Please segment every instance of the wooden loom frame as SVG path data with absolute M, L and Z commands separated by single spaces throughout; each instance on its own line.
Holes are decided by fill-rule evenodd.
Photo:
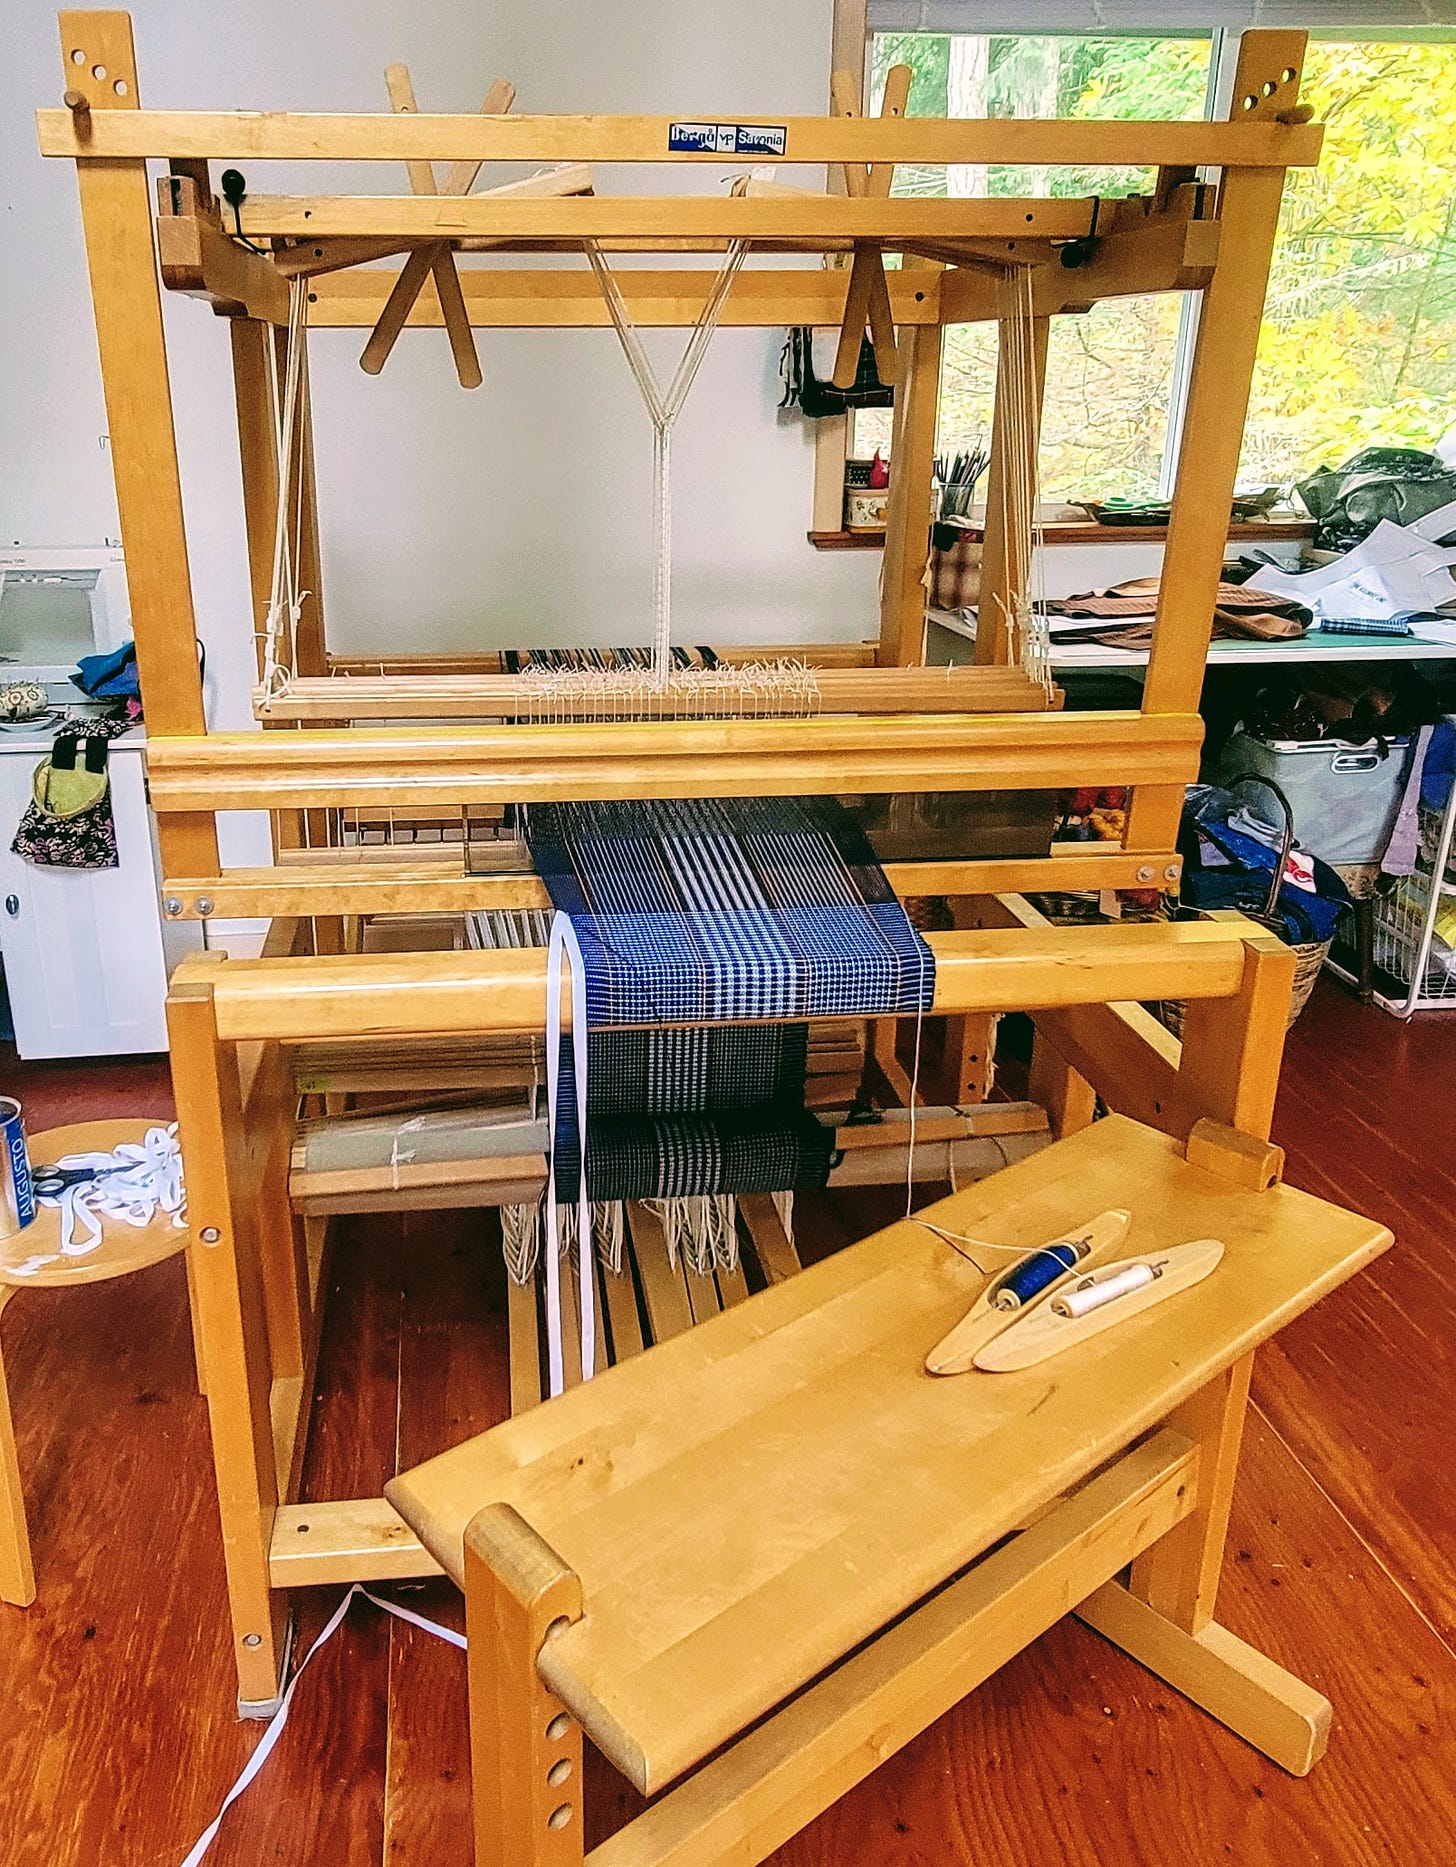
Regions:
M 319 1323 L 324 1224 L 295 1222 L 286 1197 L 294 1114 L 289 1046 L 326 1036 L 541 1029 L 545 994 L 540 954 L 343 954 L 342 916 L 526 904 L 534 877 L 468 874 L 454 862 L 339 861 L 320 848 L 329 809 L 371 804 L 439 809 L 550 797 L 1133 786 L 1124 845 L 1051 857 L 903 865 L 892 873 L 901 894 L 954 896 L 959 929 L 936 937 L 937 1011 L 966 1017 L 1024 1008 L 1039 1024 L 1034 1086 L 1063 1133 L 1090 1121 L 1094 1096 L 1183 1138 L 1203 1116 L 1267 1138 L 1293 957 L 1244 923 L 1048 930 L 1015 891 L 1175 882 L 1178 814 L 1202 738 L 1197 706 L 1285 168 L 1317 160 L 1321 133 L 1298 102 L 1303 33 L 1245 35 L 1231 123 L 1083 123 L 832 118 L 787 121 L 785 162 L 839 165 L 866 185 L 844 197 L 766 188 L 723 199 L 391 196 L 245 200 L 240 228 L 273 256 L 231 239 L 212 192 L 212 163 L 257 160 L 677 162 L 725 159 L 668 154 L 668 119 L 155 112 L 141 110 L 128 15 L 61 13 L 65 108 L 38 112 L 42 153 L 76 161 L 149 739 L 148 769 L 172 917 L 271 916 L 275 932 L 261 961 L 189 960 L 172 982 L 173 1065 L 198 1247 L 195 1264 L 242 1701 L 271 1705 L 284 1659 L 289 1586 L 434 1572 L 419 1542 L 381 1501 L 296 1505 Z M 310 436 L 298 437 L 304 494 L 298 730 L 210 734 L 204 716 L 158 280 L 204 299 L 230 323 L 254 608 L 265 608 L 278 484 L 268 427 L 268 349 L 288 320 L 287 272 L 357 244 L 578 252 L 585 236 L 614 251 L 712 252 L 740 235 L 762 251 L 855 255 L 851 267 L 741 274 L 726 307 L 727 324 L 832 324 L 871 310 L 883 251 L 905 258 L 885 280 L 898 337 L 895 465 L 878 644 L 810 652 L 827 675 L 856 677 L 854 705 L 808 721 L 318 728 L 314 720 L 483 711 L 491 658 L 394 663 L 424 683 L 458 672 L 472 691 L 376 686 L 325 648 Z M 1204 300 L 1152 658 L 1140 711 L 1069 715 L 1026 699 L 1002 629 L 983 629 L 976 668 L 944 674 L 944 699 L 926 691 L 919 527 L 928 502 L 943 324 L 1000 316 L 997 276 L 1031 256 L 1038 347 L 1053 315 L 1121 294 L 1200 288 Z M 1112 205 L 1053 200 L 907 201 L 888 197 L 888 168 L 909 161 L 1156 164 L 1153 195 Z M 462 272 L 471 326 L 605 324 L 591 275 L 551 266 L 538 272 Z M 1001 487 L 1030 472 L 1006 437 L 1036 428 L 1037 408 L 1010 410 L 1004 371 L 995 428 L 985 587 L 1012 595 L 1028 576 L 997 520 Z M 368 268 L 318 274 L 311 286 L 315 326 L 373 326 L 398 275 Z M 709 275 L 669 271 L 621 275 L 633 316 L 642 324 L 691 325 Z M 215 812 L 249 807 L 274 811 L 279 855 L 271 868 L 225 872 L 219 864 Z M 1136 1003 L 1166 996 L 1190 1001 L 1181 1050 Z M 154 227 L 147 160 L 168 163 Z M 1084 265 L 1064 266 L 1060 248 L 1097 232 Z M 426 294 L 408 317 L 419 328 L 444 315 Z

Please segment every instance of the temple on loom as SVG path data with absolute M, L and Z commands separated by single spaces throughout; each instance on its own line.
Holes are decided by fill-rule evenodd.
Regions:
M 478 117 L 416 114 L 407 71 L 390 67 L 391 115 L 144 110 L 126 15 L 62 13 L 66 108 L 40 112 L 41 149 L 77 165 L 148 731 L 148 772 L 172 919 L 268 918 L 261 958 L 192 957 L 170 984 L 172 1050 L 241 1705 L 267 1711 L 282 1689 L 294 1587 L 454 1573 L 470 1599 L 479 1860 L 581 1862 L 583 1828 L 556 1787 L 579 1773 L 581 1728 L 646 1792 L 712 1758 L 593 1861 L 757 1859 L 1070 1603 L 1293 1770 L 1319 1756 L 1329 1705 L 1210 1621 L 1253 1347 L 1388 1242 L 1388 1233 L 1284 1187 L 1269 1131 L 1293 971 L 1289 950 L 1239 916 L 1052 926 L 1026 894 L 1177 888 L 1182 794 L 1199 767 L 1199 696 L 1284 170 L 1317 160 L 1321 132 L 1299 100 L 1303 33 L 1244 34 L 1229 121 L 954 122 L 906 117 L 909 70 L 891 71 L 878 120 L 837 80 L 835 115 L 782 123 L 779 173 L 741 172 L 728 193 L 598 193 L 605 166 L 717 163 L 669 118 L 516 116 L 503 79 Z M 489 332 L 513 325 L 613 331 L 651 425 L 653 586 L 638 639 L 613 649 L 474 642 L 449 655 L 343 653 L 326 638 L 307 363 L 310 331 L 360 329 L 370 376 L 404 335 L 442 325 L 463 387 L 489 377 Z M 685 647 L 671 617 L 671 431 L 716 327 L 838 327 L 836 378 L 850 383 L 866 340 L 894 397 L 894 464 L 878 618 L 861 639 Z M 1050 323 L 1118 295 L 1189 292 L 1202 300 L 1149 672 L 1137 707 L 1070 712 L 1051 682 L 1038 590 L 1037 447 Z M 298 1501 L 336 1218 L 451 1206 L 478 1213 L 482 1276 L 506 1257 L 511 1422 L 392 1481 L 385 1497 Z M 1191 1290 L 1160 1309 L 1126 1363 L 1067 1353 L 1064 1377 L 927 1375 L 924 1360 L 1007 1262 L 1110 1210 L 1151 1239 L 1182 1223 L 1220 1234 Z M 203 706 L 159 283 L 203 300 L 226 321 L 236 384 L 262 732 L 209 731 Z M 926 556 L 943 328 L 961 321 L 995 326 L 999 357 L 973 663 L 924 666 Z M 897 163 L 1147 170 L 1149 189 L 1118 198 L 894 196 Z M 408 163 L 409 195 L 213 196 L 217 163 Z M 1104 783 L 1129 787 L 1120 842 L 1052 846 L 1056 793 Z M 803 1271 L 793 1208 L 829 1201 L 845 1233 L 872 1231 L 950 1188 L 934 1223 L 897 1223 Z M 995 1020 L 1014 1011 L 1034 1030 L 1025 1100 L 997 1099 Z M 271 812 L 272 861 L 224 866 L 217 814 Z M 683 1593 L 678 1477 L 724 1548 Z M 640 342 L 647 327 L 688 333 L 665 387 Z M 472 193 L 485 163 L 513 164 L 513 179 Z M 1146 1008 L 1179 1001 L 1180 1038 Z M 871 1534 L 897 1554 L 862 1562 Z

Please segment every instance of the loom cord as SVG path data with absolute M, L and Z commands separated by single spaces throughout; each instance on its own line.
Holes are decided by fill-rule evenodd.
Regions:
M 583 247 L 600 284 L 608 311 L 653 427 L 653 675 L 659 686 L 666 687 L 671 672 L 671 431 L 691 389 L 748 246 L 742 239 L 729 242 L 712 288 L 697 319 L 669 387 L 664 395 L 611 267 L 596 240 L 586 240 Z
M 557 911 L 552 920 L 547 969 L 546 1062 L 547 1076 L 548 1132 L 552 1137 L 546 1194 L 546 1307 L 549 1389 L 553 1397 L 564 1389 L 560 1268 L 562 1242 L 557 1203 L 555 1136 L 556 1132 L 561 1035 L 562 966 L 569 967 L 572 985 L 572 1039 L 579 1154 L 576 1240 L 579 1275 L 582 1379 L 590 1381 L 595 1371 L 595 1290 L 592 1239 L 592 1215 L 586 1176 L 588 1055 L 585 968 L 577 935 L 569 916 Z
M 1039 389 L 1032 270 L 1024 266 L 1006 270 L 1000 284 L 999 329 L 1006 362 L 1000 477 L 1001 512 L 1006 564 L 1019 567 L 1015 586 L 995 598 L 1002 607 L 1012 659 L 1049 693 L 1052 685 L 1044 584 L 1045 567 L 1044 530 L 1039 511 Z M 1026 464 L 1025 474 L 1010 470 L 1013 462 Z
M 297 667 L 297 633 L 305 592 L 297 587 L 302 538 L 303 478 L 301 437 L 307 432 L 308 390 L 306 355 L 308 280 L 297 277 L 290 282 L 290 304 L 283 379 L 280 385 L 276 350 L 270 335 L 266 347 L 275 448 L 276 483 L 278 491 L 269 604 L 261 635 L 264 647 L 263 687 L 265 699 L 279 698 L 286 692 Z M 289 537 L 290 510 L 294 535 Z

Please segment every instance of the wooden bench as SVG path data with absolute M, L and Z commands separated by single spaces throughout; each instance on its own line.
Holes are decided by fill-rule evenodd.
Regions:
M 1324 1699 L 1217 1625 L 1212 1614 L 1254 1347 L 1389 1245 L 1385 1228 L 1277 1183 L 1279 1151 L 1204 1122 L 1188 1145 L 1114 1116 L 932 1209 L 939 1226 L 1027 1248 L 1114 1204 L 1133 1211 L 1130 1252 L 1214 1235 L 1228 1249 L 1205 1283 L 1025 1373 L 931 1378 L 922 1362 L 985 1282 L 975 1265 L 916 1221 L 901 1222 L 675 1339 L 393 1480 L 386 1495 L 466 1593 L 478 1867 L 582 1861 L 581 1731 L 647 1796 L 687 1779 L 589 1857 L 594 1867 L 761 1859 L 1072 1608 L 1289 1770 L 1303 1774 L 1322 1752 L 1331 1710 Z

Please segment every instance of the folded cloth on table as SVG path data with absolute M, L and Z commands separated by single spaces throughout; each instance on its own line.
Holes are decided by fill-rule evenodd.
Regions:
M 1049 601 L 1044 605 L 1048 614 L 1093 618 L 1145 617 L 1155 614 L 1161 582 L 1156 576 L 1128 580 L 1106 589 Z M 1216 609 L 1230 616 L 1249 612 L 1308 622 L 1309 612 L 1295 602 L 1221 580 L 1215 595 Z
M 1297 639 L 1305 635 L 1308 625 L 1293 618 L 1271 611 L 1251 611 L 1231 612 L 1219 607 L 1214 610 L 1212 639 L 1274 641 Z M 1056 645 L 1087 643 L 1130 649 L 1151 648 L 1154 635 L 1154 620 L 1138 618 L 1115 624 L 1073 629 L 1057 629 L 1052 638 Z

